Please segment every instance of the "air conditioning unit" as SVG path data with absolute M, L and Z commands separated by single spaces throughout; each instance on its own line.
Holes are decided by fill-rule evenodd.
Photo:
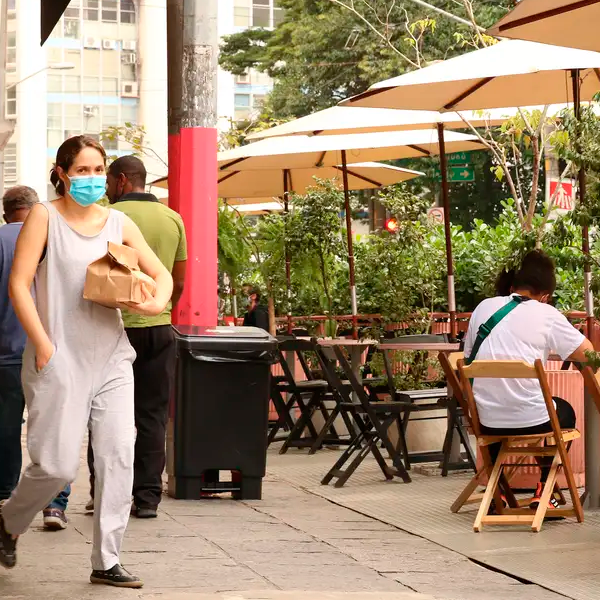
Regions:
M 135 98 L 139 97 L 138 88 L 138 82 L 123 82 L 121 89 L 121 97 L 128 97 Z
M 123 40 L 122 43 L 122 49 L 126 51 L 135 51 L 136 49 L 136 41 L 132 40 Z
M 236 83 L 239 84 L 249 84 L 251 83 L 250 78 L 250 76 L 248 72 L 247 72 L 242 75 L 237 75 L 236 78 Z
M 100 49 L 101 45 L 101 41 L 99 38 L 91 37 L 85 37 L 83 42 L 84 48 L 93 49 Z
M 90 105 L 84 105 L 83 108 L 83 116 L 87 118 L 91 118 L 97 116 L 99 110 L 98 106 Z
M 108 39 L 104 39 L 102 43 L 102 46 L 104 50 L 115 50 L 117 46 L 116 42 L 117 41 Z
M 125 64 L 132 65 L 136 65 L 137 63 L 137 54 L 133 52 L 122 53 L 122 63 Z

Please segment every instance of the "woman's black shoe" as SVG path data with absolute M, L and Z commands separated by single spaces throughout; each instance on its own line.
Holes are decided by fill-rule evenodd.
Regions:
M 12 537 L 6 530 L 3 517 L 2 516 L 2 508 L 0 503 L 0 564 L 8 569 L 15 567 L 17 560 L 16 550 L 17 540 L 12 538 Z
M 136 588 L 140 588 L 143 586 L 143 582 L 138 578 L 134 576 L 124 569 L 121 565 L 117 564 L 112 568 L 108 570 L 93 570 L 90 579 L 91 583 L 108 585 L 117 587 Z

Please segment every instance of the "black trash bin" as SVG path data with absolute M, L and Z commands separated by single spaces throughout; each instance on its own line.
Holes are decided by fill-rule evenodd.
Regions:
M 270 391 L 271 366 L 275 361 L 276 340 L 263 330 L 251 327 L 212 327 L 178 326 L 175 330 L 178 352 L 175 392 L 169 416 L 168 455 L 169 495 L 181 499 L 196 499 L 208 493 L 232 492 L 235 498 L 248 499 L 260 499 L 262 494 L 262 479 L 265 475 Z M 234 472 L 228 481 L 219 481 L 219 471 Z

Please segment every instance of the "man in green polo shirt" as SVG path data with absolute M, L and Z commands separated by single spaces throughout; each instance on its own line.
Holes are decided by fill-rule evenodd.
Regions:
M 165 465 L 165 443 L 168 403 L 174 379 L 176 351 L 175 342 L 171 327 L 171 304 L 163 313 L 155 317 L 140 316 L 123 312 L 123 319 L 129 339 L 137 354 L 137 358 L 133 366 L 135 382 L 135 420 L 137 431 L 135 450 L 133 501 L 133 514 L 140 518 L 156 518 L 162 492 L 162 475 Z M 187 256 L 185 229 L 180 215 L 158 201 L 154 195 L 145 193 L 146 170 L 142 161 L 134 156 L 125 156 L 116 160 L 110 165 L 107 175 L 107 195 L 113 208 L 126 214 L 137 224 L 149 245 L 173 276 L 174 286 L 172 305 L 176 305 L 183 291 Z

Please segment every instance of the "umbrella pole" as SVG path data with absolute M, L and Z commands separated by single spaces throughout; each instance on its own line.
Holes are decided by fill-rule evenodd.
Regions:
M 347 234 L 349 273 L 352 313 L 352 333 L 353 339 L 358 339 L 358 329 L 357 304 L 355 278 L 355 269 L 353 249 L 352 220 L 349 194 L 349 190 L 347 166 L 346 151 L 341 151 L 344 194 L 344 200 Z
M 450 318 L 450 334 L 452 339 L 456 339 L 458 334 L 457 327 L 453 261 L 450 215 L 450 205 L 447 166 L 447 159 L 445 151 L 444 124 L 438 122 L 437 126 L 439 146 L 439 152 L 440 168 L 442 184 L 442 198 L 444 214 L 444 223 L 446 254 L 447 267 L 448 307 Z
M 291 262 L 287 240 L 284 240 L 285 248 L 286 287 L 287 303 L 287 331 L 288 335 L 292 335 L 292 327 L 291 294 Z M 286 216 L 286 227 L 287 225 L 287 217 L 289 213 L 289 195 L 288 178 L 289 172 L 286 168 L 283 173 L 284 193 L 284 209 Z
M 586 223 L 582 228 L 582 251 L 585 259 L 584 268 L 584 293 L 586 313 L 586 318 L 587 338 L 593 340 L 594 322 L 594 303 L 591 288 L 591 265 L 589 259 L 589 229 Z M 580 72 L 578 68 L 571 71 L 573 87 L 573 99 L 575 116 L 578 121 L 581 117 L 580 84 Z M 579 170 L 578 177 L 579 199 L 581 206 L 585 205 L 586 199 L 586 176 L 584 168 Z

